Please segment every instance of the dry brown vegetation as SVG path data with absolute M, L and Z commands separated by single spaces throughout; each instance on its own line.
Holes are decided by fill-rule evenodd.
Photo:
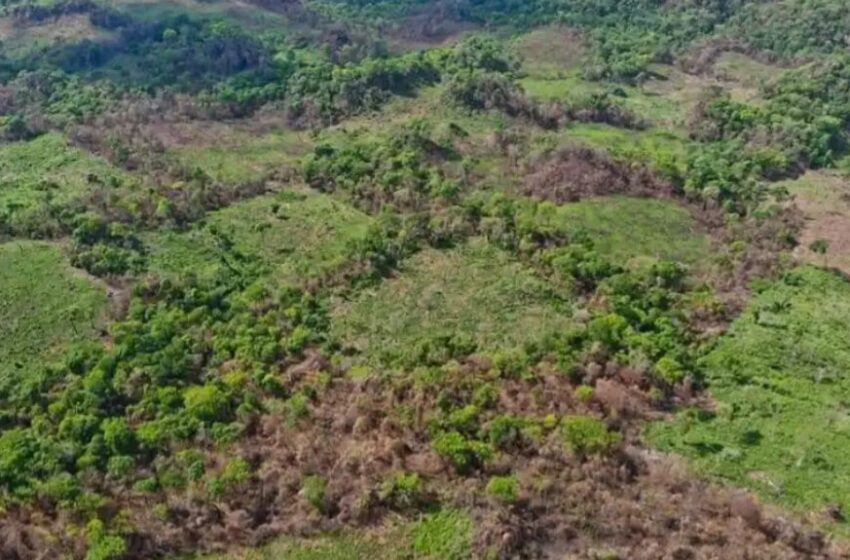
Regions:
M 227 452 L 208 451 L 207 467 L 215 472 L 227 461 L 241 456 L 256 469 L 251 478 L 215 500 L 193 485 L 182 494 L 148 496 L 132 491 L 115 496 L 123 509 L 110 515 L 130 515 L 135 529 L 130 536 L 130 558 L 152 558 L 167 553 L 222 550 L 238 545 L 255 545 L 277 534 L 308 535 L 344 527 L 374 528 L 406 514 L 406 507 L 380 495 L 381 485 L 397 472 L 417 473 L 425 483 L 417 501 L 438 501 L 468 509 L 477 520 L 476 554 L 507 558 L 591 557 L 603 553 L 638 559 L 677 558 L 842 558 L 842 552 L 821 535 L 766 511 L 752 498 L 699 481 L 673 460 L 641 448 L 638 436 L 640 421 L 658 415 L 647 377 L 612 363 L 591 363 L 568 376 L 548 362 L 537 366 L 533 380 L 493 379 L 488 359 L 472 357 L 456 365 L 439 384 L 422 384 L 405 377 L 354 381 L 316 354 L 280 375 L 289 385 L 318 387 L 303 419 L 267 413 L 248 426 L 246 437 Z M 460 478 L 428 445 L 428 425 L 436 421 L 441 402 L 467 403 L 482 382 L 494 387 L 494 398 L 477 419 L 485 428 L 499 415 L 533 419 L 537 427 L 500 444 L 500 452 L 478 470 Z M 27 560 L 52 556 L 60 550 L 81 550 L 82 543 L 64 528 L 70 520 L 63 514 L 34 514 L 13 508 L 0 524 L 0 547 L 4 559 Z M 626 441 L 608 454 L 584 456 L 572 453 L 544 418 L 558 418 L 569 413 L 602 417 L 609 427 L 626 433 Z M 523 490 L 516 504 L 496 506 L 481 492 L 489 476 L 515 472 Z M 302 487 L 307 476 L 319 477 L 328 482 L 319 504 L 306 500 Z M 596 381 L 596 391 L 590 400 L 577 399 L 577 385 Z M 107 493 L 112 487 L 108 477 L 94 483 Z M 329 380 L 319 381 L 327 372 L 334 372 Z

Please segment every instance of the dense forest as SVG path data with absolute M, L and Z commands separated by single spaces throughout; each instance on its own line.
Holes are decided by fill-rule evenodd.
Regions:
M 130 560 L 377 559 L 837 559 L 850 557 L 850 423 L 850 10 L 839 0 L 565 0 L 0 0 L 0 560 Z

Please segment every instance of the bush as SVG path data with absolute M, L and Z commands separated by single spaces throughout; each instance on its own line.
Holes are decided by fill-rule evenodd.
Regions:
M 594 387 L 587 385 L 581 385 L 576 388 L 574 393 L 576 398 L 581 402 L 587 403 L 593 399 L 594 395 Z
M 211 478 L 207 484 L 208 493 L 213 498 L 218 498 L 235 489 L 242 484 L 247 481 L 250 476 L 250 464 L 245 460 L 240 458 L 227 463 L 221 474 L 217 477 Z
M 126 553 L 127 549 L 125 541 L 120 536 L 109 534 L 106 529 L 102 521 L 95 519 L 90 522 L 86 528 L 86 534 L 89 544 L 89 550 L 86 556 L 86 560 L 120 560 Z
M 569 447 L 575 454 L 583 457 L 588 455 L 601 454 L 607 452 L 621 441 L 622 437 L 619 433 L 609 431 L 606 425 L 598 419 L 588 416 L 573 415 L 565 417 L 562 424 L 562 437 Z
M 188 388 L 185 392 L 184 397 L 185 406 L 188 413 L 199 420 L 206 422 L 212 422 L 224 420 L 229 416 L 230 410 L 230 402 L 228 396 L 214 385 L 206 385 Z
M 327 482 L 322 476 L 313 475 L 304 479 L 302 486 L 302 495 L 306 502 L 321 513 L 327 512 L 326 492 Z
M 491 478 L 486 487 L 486 494 L 505 504 L 510 504 L 514 503 L 518 500 L 520 488 L 518 479 L 514 476 L 497 476 Z
M 657 378 L 669 384 L 674 385 L 684 380 L 686 373 L 684 367 L 676 360 L 668 356 L 665 356 L 658 361 L 655 366 L 655 374 Z
M 422 500 L 422 481 L 418 474 L 414 473 L 398 473 L 382 485 L 379 496 L 383 501 L 398 509 L 406 509 L 413 508 L 419 505 Z
M 497 448 L 502 449 L 507 449 L 518 444 L 522 438 L 522 430 L 527 424 L 522 418 L 504 415 L 501 415 L 494 418 L 487 427 L 487 436 L 490 443 Z
M 135 435 L 124 418 L 110 418 L 102 421 L 102 429 L 105 444 L 108 446 L 113 454 L 132 454 L 135 448 L 136 442 Z
M 467 439 L 460 433 L 454 431 L 440 433 L 431 444 L 434 450 L 444 459 L 450 462 L 460 474 L 465 474 L 478 466 L 493 456 L 493 450 L 491 446 L 483 442 Z

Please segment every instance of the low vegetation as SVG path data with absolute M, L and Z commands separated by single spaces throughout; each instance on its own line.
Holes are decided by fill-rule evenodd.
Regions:
M 845 342 L 847 332 L 845 322 L 850 284 L 839 275 L 811 268 L 800 268 L 788 272 L 781 280 L 761 286 L 747 310 L 733 325 L 731 330 L 704 359 L 705 369 L 716 403 L 712 411 L 690 410 L 681 413 L 675 423 L 654 425 L 649 436 L 666 449 L 673 449 L 693 458 L 700 470 L 754 489 L 769 498 L 803 511 L 846 510 L 849 502 L 839 465 L 846 460 L 844 439 L 846 372 L 850 358 Z M 835 529 L 845 531 L 839 523 Z
M 371 361 L 387 364 L 414 364 L 442 358 L 428 355 L 444 344 L 456 345 L 461 353 L 517 347 L 561 330 L 570 324 L 570 302 L 564 300 L 533 273 L 501 251 L 475 239 L 470 244 L 451 251 L 426 251 L 409 260 L 397 277 L 389 280 L 376 290 L 364 293 L 359 299 L 341 305 L 333 313 L 335 331 L 345 344 L 357 349 Z
M 105 288 L 69 266 L 60 247 L 45 243 L 26 241 L 13 241 L 0 245 L 0 338 L 0 384 L 8 389 L 17 385 L 46 362 L 61 359 L 65 352 L 76 343 L 95 341 L 100 337 L 107 305 L 107 294 Z
M 0 3 L 0 505 L 0 558 L 77 560 L 335 558 L 659 558 L 847 558 L 843 372 L 848 366 L 845 214 L 850 118 L 841 6 L 833 0 L 758 2 L 539 0 L 388 1 L 360 0 L 122 2 L 9 0 Z

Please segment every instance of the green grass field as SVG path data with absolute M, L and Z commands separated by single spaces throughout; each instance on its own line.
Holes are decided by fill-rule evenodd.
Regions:
M 419 343 L 442 336 L 464 335 L 470 337 L 484 350 L 496 350 L 538 340 L 548 333 L 566 327 L 570 322 L 571 312 L 544 282 L 505 253 L 481 240 L 474 240 L 468 244 L 449 251 L 426 250 L 410 259 L 397 277 L 387 280 L 374 290 L 362 294 L 356 300 L 339 305 L 334 313 L 334 332 L 347 344 L 359 350 L 371 361 L 392 362 L 416 348 Z
M 829 504 L 839 504 L 847 512 L 850 502 L 850 408 L 850 283 L 836 274 L 806 266 L 789 273 L 786 278 L 761 291 L 704 362 L 716 408 L 711 412 L 685 411 L 674 422 L 654 424 L 648 431 L 649 438 L 663 449 L 678 452 L 692 458 L 698 470 L 756 490 L 765 497 L 800 511 L 821 511 Z M 834 528 L 847 534 L 846 524 Z
M 99 158 L 69 145 L 63 136 L 57 133 L 47 133 L 31 141 L 0 144 L 0 211 L 12 207 L 25 210 L 48 200 L 58 203 L 63 203 L 85 194 L 93 188 L 93 181 L 107 182 L 111 177 L 123 180 L 127 178 L 126 174 Z
M 107 299 L 104 289 L 71 270 L 61 251 L 56 245 L 27 241 L 18 241 L 0 244 L 0 378 L 23 375 L 32 368 L 61 355 L 63 349 L 72 343 L 93 338 Z
M 587 200 L 558 207 L 557 219 L 566 224 L 568 228 L 586 232 L 593 241 L 596 250 L 612 262 L 627 263 L 637 263 L 662 259 L 680 261 L 686 263 L 700 263 L 710 255 L 709 239 L 706 234 L 700 231 L 687 209 L 673 202 L 622 196 L 613 196 Z
M 229 253 L 237 253 L 261 263 L 266 267 L 269 277 L 279 282 L 297 282 L 333 269 L 344 262 L 349 243 L 366 233 L 372 218 L 329 196 L 307 191 L 296 193 L 289 192 L 261 197 L 233 205 L 208 216 L 205 223 L 187 232 L 158 232 L 147 234 L 145 239 L 150 251 L 150 269 L 162 274 L 173 275 L 192 272 L 202 276 L 212 274 L 223 263 L 222 258 Z M 233 243 L 229 251 L 223 243 Z M 224 237 L 213 235 L 214 230 L 220 232 Z
M 422 515 L 421 519 L 384 530 L 381 534 L 353 533 L 348 532 L 307 539 L 284 538 L 273 542 L 261 548 L 218 555 L 199 557 L 195 560 L 406 560 L 410 559 L 447 560 L 464 560 L 470 557 L 472 541 L 473 523 L 468 514 L 457 510 L 444 510 Z
M 217 180 L 236 182 L 262 179 L 271 172 L 286 165 L 296 165 L 301 157 L 309 152 L 312 146 L 308 133 L 282 129 L 257 135 L 243 130 L 233 129 L 216 139 L 211 145 L 185 146 L 173 149 L 177 156 L 185 165 L 200 168 Z

